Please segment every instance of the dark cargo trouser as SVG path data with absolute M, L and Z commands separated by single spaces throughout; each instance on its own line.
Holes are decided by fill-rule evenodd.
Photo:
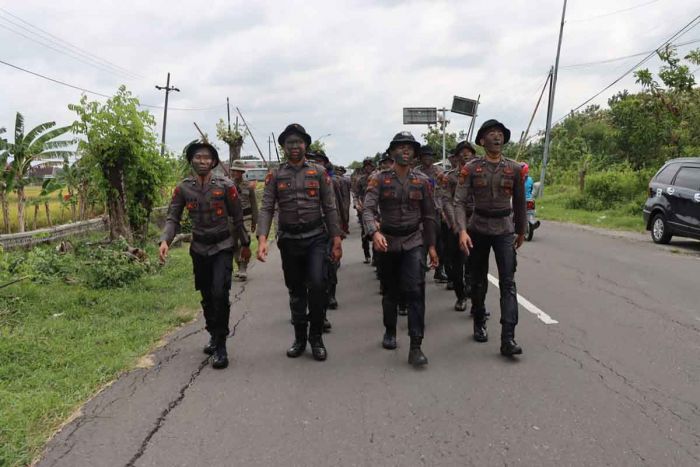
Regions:
M 482 318 L 485 312 L 486 285 L 488 281 L 489 256 L 491 248 L 493 248 L 497 265 L 499 277 L 501 319 L 500 324 L 514 327 L 518 322 L 518 313 L 517 292 L 514 277 L 517 265 L 517 261 L 513 234 L 495 235 L 487 235 L 472 231 L 468 233 L 473 243 L 469 261 L 472 288 L 471 292 L 472 310 L 476 319 Z
M 230 303 L 229 298 L 233 266 L 233 249 L 226 249 L 210 256 L 203 256 L 190 251 L 193 263 L 193 268 L 195 280 L 195 288 L 200 291 L 202 298 L 201 302 L 205 319 L 207 331 L 213 336 L 227 336 L 229 332 Z
M 302 239 L 284 239 L 277 240 L 281 255 L 285 284 L 288 289 L 290 299 L 289 303 L 293 322 L 295 326 L 305 326 L 308 321 L 310 325 L 310 335 L 321 335 L 327 303 L 327 261 L 328 235 L 324 233 L 310 238 Z M 309 314 L 307 318 L 307 306 Z
M 454 289 L 457 299 L 461 300 L 468 297 L 470 293 L 471 285 L 469 281 L 470 276 L 468 267 L 469 261 L 469 256 L 465 255 L 459 247 L 459 235 L 450 231 L 447 244 L 447 253 L 446 264 L 449 264 L 448 274 L 449 278 L 454 284 Z
M 380 269 L 381 279 L 385 289 L 382 302 L 384 326 L 389 330 L 396 330 L 397 320 L 397 306 L 403 297 L 406 301 L 408 312 L 408 320 L 409 336 L 422 338 L 424 333 L 425 307 L 425 249 L 420 246 L 406 251 L 381 253 L 378 259 L 381 263 Z

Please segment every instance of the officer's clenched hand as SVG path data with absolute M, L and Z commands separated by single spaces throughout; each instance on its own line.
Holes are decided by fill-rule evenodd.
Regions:
M 459 245 L 460 249 L 468 255 L 470 251 L 471 248 L 473 248 L 473 244 L 471 239 L 465 230 L 461 230 L 459 234 Z
M 434 246 L 430 246 L 428 250 L 428 252 L 430 259 L 430 266 L 433 270 L 439 266 L 439 258 L 436 250 Z
M 261 261 L 261 262 L 265 262 L 268 252 L 268 247 L 267 240 L 265 236 L 260 236 L 259 238 L 259 242 L 257 255 L 257 259 Z
M 241 253 L 240 255 L 242 260 L 246 262 L 250 261 L 251 256 L 251 252 L 250 247 L 246 246 L 241 248 Z
M 255 223 L 252 223 L 250 228 L 250 232 L 255 234 L 256 228 L 257 227 Z
M 388 244 L 384 235 L 377 231 L 373 235 L 373 245 L 375 249 L 376 250 L 382 252 L 386 252 L 388 248 Z
M 164 263 L 168 255 L 169 247 L 166 241 L 162 241 L 160 245 L 159 252 L 159 256 L 161 264 L 162 263 Z
M 523 234 L 518 234 L 515 240 L 515 248 L 518 249 L 521 247 L 524 242 L 525 238 L 525 235 Z
M 333 237 L 333 242 L 331 252 L 331 260 L 335 263 L 339 262 L 342 257 L 342 240 L 340 236 Z

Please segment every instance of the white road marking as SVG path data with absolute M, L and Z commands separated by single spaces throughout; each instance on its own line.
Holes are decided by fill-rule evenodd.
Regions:
M 558 321 L 552 318 L 538 307 L 525 298 L 519 294 L 517 294 L 517 299 L 519 304 L 523 306 L 526 310 L 533 314 L 540 320 L 545 324 L 558 324 Z M 498 279 L 492 275 L 488 273 L 488 279 L 491 283 L 497 287 L 499 287 Z

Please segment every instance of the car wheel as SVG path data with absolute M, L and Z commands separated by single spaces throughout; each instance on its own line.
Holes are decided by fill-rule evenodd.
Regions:
M 534 233 L 534 229 L 532 225 L 528 222 L 527 226 L 526 235 L 525 239 L 528 241 L 531 241 L 533 237 Z
M 651 226 L 651 235 L 652 239 L 655 243 L 662 244 L 668 244 L 673 236 L 669 231 L 667 223 L 663 214 L 657 213 L 653 218 Z

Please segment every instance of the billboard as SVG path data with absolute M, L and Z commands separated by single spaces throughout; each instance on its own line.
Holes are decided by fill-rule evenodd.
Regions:
M 470 116 L 475 116 L 478 105 L 478 103 L 476 100 L 464 98 L 458 96 L 454 96 L 452 105 L 451 112 L 465 115 Z
M 405 125 L 414 124 L 433 124 L 437 123 L 437 109 L 433 107 L 431 108 L 403 108 L 403 122 Z

